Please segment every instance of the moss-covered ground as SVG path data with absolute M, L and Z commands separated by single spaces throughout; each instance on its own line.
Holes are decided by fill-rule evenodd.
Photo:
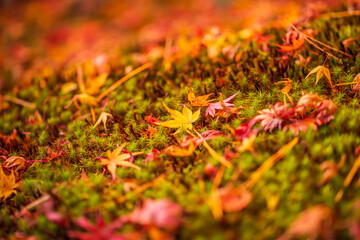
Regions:
M 360 67 L 359 49 L 360 17 L 349 14 L 344 16 L 321 15 L 298 22 L 288 28 L 270 24 L 257 31 L 208 30 L 200 37 L 175 37 L 168 41 L 162 55 L 135 55 L 128 51 L 120 52 L 118 57 L 95 63 L 90 61 L 65 66 L 60 69 L 48 69 L 47 73 L 31 79 L 31 83 L 6 92 L 1 96 L 0 137 L 0 152 L 3 172 L 0 187 L 2 198 L 0 205 L 0 237 L 18 239 L 66 239 L 71 238 L 92 239 L 78 233 L 89 233 L 109 239 L 275 239 L 281 236 L 285 238 L 359 239 L 360 155 L 360 118 L 358 78 Z M 303 122 L 304 129 L 297 131 L 282 122 L 276 122 L 271 132 L 260 120 L 251 129 L 257 133 L 241 135 L 239 126 L 243 126 L 259 115 L 259 111 L 273 108 L 277 102 L 284 104 L 283 82 L 293 80 L 285 99 L 288 109 L 296 106 L 300 98 L 308 94 L 317 94 L 321 101 L 331 101 L 336 108 L 324 112 L 329 118 L 324 122 Z M 193 106 L 187 97 L 191 90 L 197 96 L 213 93 L 208 99 L 224 108 L 222 100 L 238 92 L 231 102 L 242 109 L 227 108 L 227 117 L 205 115 L 207 106 Z M 180 112 L 185 105 L 194 113 L 200 109 L 200 116 L 192 124 L 192 130 L 180 125 L 180 132 L 159 123 L 173 119 L 163 104 Z M 118 165 L 113 176 L 106 166 L 99 164 L 108 156 L 105 152 L 114 150 L 126 143 L 122 153 L 140 169 Z M 182 140 L 186 137 L 193 140 L 206 130 L 217 130 L 219 135 L 198 144 L 193 152 Z M 330 83 L 325 75 L 315 85 L 317 73 L 306 76 L 318 66 L 328 69 L 331 77 Z M 144 68 L 111 91 L 105 92 L 117 81 L 145 64 Z M 294 46 L 294 39 L 301 39 L 303 35 L 307 36 L 301 46 L 288 51 L 282 51 L 278 45 Z M 95 124 L 102 112 L 111 114 L 105 123 Z M 11 167 L 5 163 L 12 155 L 21 157 Z M 190 152 L 176 154 L 169 149 L 170 145 Z M 293 121 L 283 116 L 276 116 L 276 109 L 272 121 Z M 84 227 L 84 218 L 96 225 L 95 229 Z M 321 108 L 316 100 L 309 112 Z M 97 76 L 105 74 L 104 84 Z M 320 121 L 317 115 L 312 115 L 313 121 Z M 224 160 L 230 162 L 228 166 L 218 162 Z M 216 154 L 205 147 L 206 142 Z M 330 11 L 345 11 L 343 7 Z M 245 141 L 251 142 L 242 150 Z M 278 151 L 284 154 L 273 157 Z M 300 118 L 297 113 L 291 118 Z M 106 233 L 97 233 L 102 228 Z

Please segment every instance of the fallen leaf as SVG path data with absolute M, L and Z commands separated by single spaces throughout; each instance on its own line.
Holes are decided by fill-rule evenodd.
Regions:
M 249 136 L 250 137 L 243 138 L 243 139 L 240 144 L 236 145 L 235 150 L 239 153 L 246 152 L 244 151 L 249 151 L 253 153 L 255 153 L 255 151 L 253 145 L 253 144 L 256 139 L 257 135 L 256 131 L 255 133 Z
M 6 169 L 11 169 L 11 168 L 15 167 L 17 168 L 13 169 L 15 173 L 15 175 L 18 175 L 17 171 L 24 167 L 26 163 L 26 160 L 22 157 L 16 156 L 12 156 L 8 158 L 7 158 L 5 162 L 4 163 L 3 167 L 8 168 Z
M 281 81 L 276 84 L 284 84 L 284 87 L 280 90 L 281 94 L 282 92 L 284 96 L 284 104 L 288 103 L 286 101 L 286 97 L 288 98 L 291 104 L 293 104 L 293 101 L 290 95 L 288 94 L 292 88 L 293 84 L 293 81 L 291 79 L 287 78 L 286 77 L 286 81 Z
M 212 115 L 210 116 L 214 117 L 217 110 L 223 109 L 221 102 L 217 102 L 217 103 L 210 104 L 206 110 L 205 115 Z M 238 92 L 231 96 L 223 100 L 223 105 L 227 107 L 231 107 L 235 105 L 231 103 L 229 103 L 239 92 L 238 90 Z
M 175 156 L 179 156 L 183 157 L 192 155 L 196 148 L 195 144 L 192 141 L 188 147 L 170 146 L 165 149 L 164 152 L 165 153 L 169 155 Z
M 18 192 L 14 189 L 16 188 L 20 185 L 19 184 L 15 182 L 15 176 L 13 171 L 11 171 L 11 173 L 8 177 L 3 171 L 2 166 L 0 166 L 0 197 L 1 201 L 5 201 L 7 198 L 13 194 L 15 194 Z
M 307 118 L 309 119 L 299 120 L 293 121 L 293 122 L 284 126 L 283 130 L 286 131 L 289 129 L 292 130 L 295 135 L 298 135 L 300 131 L 304 132 L 310 127 L 311 127 L 315 130 L 317 130 L 317 128 L 316 119 L 312 118 Z
M 166 106 L 164 102 L 163 104 L 174 120 L 170 120 L 165 122 L 158 123 L 158 125 L 171 128 L 179 128 L 175 133 L 175 134 L 179 133 L 181 128 L 185 128 L 183 129 L 185 130 L 189 129 L 190 130 L 193 128 L 192 123 L 198 120 L 200 115 L 200 109 L 193 114 L 190 109 L 189 109 L 185 106 L 183 107 L 183 111 L 182 113 L 176 110 L 171 109 Z
M 154 226 L 165 229 L 170 230 L 175 230 L 181 223 L 182 209 L 178 204 L 171 201 L 167 199 L 162 199 L 156 200 L 146 199 L 141 207 L 137 208 L 131 213 L 130 220 L 131 222 L 147 226 Z
M 322 239 L 334 239 L 328 236 L 332 236 L 331 227 L 331 219 L 332 211 L 327 207 L 322 205 L 318 205 L 307 209 L 301 213 L 299 215 L 296 219 L 291 225 L 284 235 L 279 238 L 279 240 L 291 239 L 296 238 L 305 237 L 309 237 L 306 239 L 318 239 L 321 235 Z
M 318 81 L 325 75 L 331 87 L 333 87 L 331 79 L 331 77 L 329 69 L 323 66 L 319 66 L 315 68 L 306 76 L 306 78 L 305 79 L 309 77 L 311 75 L 315 73 L 317 73 L 316 76 L 316 80 L 315 85 L 317 85 Z
M 300 98 L 297 104 L 296 112 L 300 113 L 305 114 L 305 112 L 316 107 L 319 102 L 321 102 L 321 99 L 318 94 L 314 94 L 310 93 L 305 95 Z
M 79 102 L 82 104 L 91 106 L 95 106 L 97 105 L 96 98 L 92 96 L 85 93 L 81 93 L 83 94 L 79 94 L 75 95 L 67 106 L 65 106 L 65 109 L 69 108 L 72 103 L 74 102 L 75 105 L 78 109 L 79 107 L 78 101 Z
M 247 189 L 243 187 L 238 187 L 234 188 L 234 187 L 227 186 L 218 190 L 222 207 L 223 210 L 227 212 L 233 212 L 242 210 L 244 208 L 249 205 L 249 204 L 252 200 L 252 193 Z
M 148 124 L 148 129 L 146 131 L 138 130 L 141 131 L 144 135 L 144 136 L 151 139 L 151 137 L 152 139 L 154 135 L 158 132 L 157 129 L 149 125 Z
M 298 49 L 304 44 L 304 40 L 305 40 L 304 36 L 301 34 L 299 37 L 299 39 L 293 38 L 292 39 L 292 44 L 290 45 L 277 45 L 279 51 L 283 52 L 287 52 L 294 51 Z
M 116 230 L 120 229 L 121 228 L 123 224 L 121 220 L 117 219 L 110 223 L 106 224 L 100 214 L 97 214 L 95 224 L 92 223 L 87 219 L 85 217 L 81 217 L 76 220 L 75 223 L 82 228 L 88 231 L 86 232 L 75 231 L 71 230 L 67 231 L 67 233 L 68 237 L 75 238 L 82 240 L 104 239 L 115 240 L 126 240 L 126 238 L 118 235 L 116 234 Z
M 322 163 L 321 162 L 320 168 L 323 173 L 322 172 L 322 177 L 320 183 L 320 184 L 324 184 L 332 180 L 336 175 L 338 170 L 337 165 L 335 162 L 331 161 L 326 161 Z
M 311 58 L 310 56 L 305 59 L 301 54 L 297 55 L 299 56 L 299 59 L 297 60 L 295 60 L 295 64 L 302 66 L 307 66 L 310 62 Z
M 90 77 L 87 78 L 85 82 L 86 93 L 87 93 L 90 95 L 95 95 L 99 93 L 100 91 L 100 89 L 106 82 L 108 75 L 107 73 L 104 73 L 94 78 Z
M 117 166 L 130 167 L 140 170 L 140 167 L 130 162 L 125 160 L 132 158 L 132 157 L 143 153 L 141 152 L 129 153 L 121 154 L 126 144 L 126 142 L 112 152 L 109 149 L 107 152 L 107 159 L 103 158 L 99 158 L 101 162 L 99 163 L 102 165 L 106 166 L 108 170 L 111 174 L 112 175 L 112 179 L 115 180 L 116 176 L 116 170 Z
M 208 103 L 214 100 L 207 100 L 213 93 L 196 97 L 192 90 L 190 90 L 190 92 L 188 94 L 188 99 L 190 102 L 192 106 L 207 106 L 210 104 Z
M 294 116 L 295 112 L 295 108 L 288 108 L 288 104 L 281 105 L 283 104 L 279 103 L 276 103 L 275 105 L 270 108 L 272 109 L 264 109 L 260 111 L 259 110 L 259 115 L 254 118 L 254 121 L 261 121 L 261 125 L 264 129 L 266 131 L 270 130 L 268 131 L 272 132 L 275 128 L 282 129 L 286 122 L 284 122 Z

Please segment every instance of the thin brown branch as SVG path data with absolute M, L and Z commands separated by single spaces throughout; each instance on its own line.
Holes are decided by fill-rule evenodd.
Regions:
M 290 23 L 290 25 L 293 29 L 299 33 L 304 35 L 305 40 L 312 45 L 323 52 L 325 52 L 329 55 L 333 57 L 338 60 L 340 60 L 340 59 L 336 57 L 332 54 L 327 51 L 314 43 L 315 42 L 327 48 L 340 53 L 348 57 L 352 57 L 352 56 L 346 53 L 320 41 L 300 31 L 294 24 Z

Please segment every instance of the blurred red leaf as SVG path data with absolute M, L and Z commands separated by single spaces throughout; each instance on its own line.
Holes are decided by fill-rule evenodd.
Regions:
M 142 206 L 138 208 L 133 211 L 130 217 L 131 222 L 146 226 L 155 226 L 159 228 L 164 228 L 170 230 L 174 230 L 180 225 L 181 221 L 182 209 L 178 204 L 171 201 L 167 199 L 162 199 L 156 200 L 146 199 Z
M 289 229 L 287 230 L 285 234 L 280 237 L 279 240 L 291 239 L 295 237 L 302 237 L 306 236 L 309 239 L 316 239 L 321 236 L 323 240 L 324 239 L 333 239 L 332 233 L 330 228 L 332 223 L 331 221 L 332 211 L 327 207 L 323 205 L 318 205 L 307 209 L 300 214 L 291 225 Z
M 237 187 L 235 188 L 231 186 L 227 186 L 218 190 L 221 201 L 222 209 L 227 212 L 233 212 L 242 210 L 244 208 L 249 205 L 249 204 L 252 200 L 252 193 L 247 189 L 243 187 Z
M 74 238 L 76 238 L 82 240 L 91 240 L 95 239 L 100 240 L 126 240 L 126 238 L 118 235 L 116 235 L 116 230 L 120 229 L 122 226 L 122 222 L 120 219 L 116 219 L 116 220 L 110 223 L 106 224 L 100 214 L 99 213 L 96 217 L 95 223 L 94 224 L 84 217 L 81 217 L 76 220 L 76 224 L 87 231 L 88 232 L 82 232 L 70 230 L 71 231 L 67 231 L 68 236 Z

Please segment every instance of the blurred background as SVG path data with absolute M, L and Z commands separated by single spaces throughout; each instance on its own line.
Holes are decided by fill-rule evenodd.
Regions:
M 101 62 L 119 55 L 134 52 L 141 54 L 156 53 L 155 48 L 160 55 L 168 39 L 173 39 L 178 36 L 193 37 L 203 37 L 207 31 L 224 31 L 228 29 L 235 31 L 252 31 L 260 28 L 271 21 L 275 27 L 283 27 L 290 22 L 301 18 L 305 20 L 314 16 L 328 7 L 335 7 L 340 4 L 354 6 L 354 1 L 341 1 L 329 0 L 323 1 L 297 0 L 259 0 L 255 1 L 243 0 L 232 1 L 226 0 L 109 0 L 0 0 L 0 92 L 4 92 L 10 89 L 17 83 L 29 83 L 33 77 L 45 77 L 72 64 L 89 60 Z

